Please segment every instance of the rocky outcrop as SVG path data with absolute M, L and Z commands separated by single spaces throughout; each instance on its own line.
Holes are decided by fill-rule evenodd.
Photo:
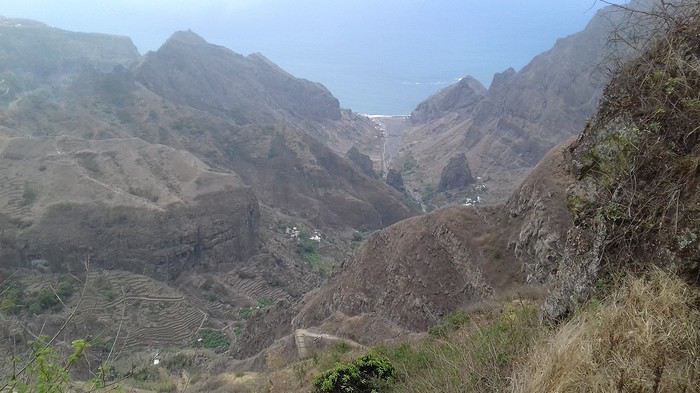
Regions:
M 470 170 L 465 154 L 461 154 L 451 158 L 447 165 L 443 169 L 438 187 L 438 192 L 443 192 L 453 190 L 462 189 L 474 183 L 475 181 Z
M 346 154 L 346 158 L 352 162 L 366 175 L 373 178 L 377 178 L 377 175 L 373 168 L 373 163 L 369 156 L 361 153 L 356 147 L 352 147 Z
M 401 173 L 394 169 L 390 169 L 387 174 L 386 180 L 386 184 L 399 191 L 405 194 L 406 190 Z
M 547 283 L 557 271 L 558 264 L 564 253 L 567 232 L 573 225 L 572 215 L 567 204 L 567 191 L 576 182 L 571 173 L 569 148 L 573 141 L 562 144 L 550 151 L 509 200 L 505 206 L 509 215 L 509 220 L 515 229 L 511 236 L 508 247 L 513 252 L 518 263 L 522 265 L 526 283 L 535 285 Z

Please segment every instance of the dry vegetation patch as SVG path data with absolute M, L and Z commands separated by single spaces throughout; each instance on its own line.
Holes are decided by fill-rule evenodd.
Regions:
M 514 391 L 518 393 L 553 392 L 700 392 L 700 313 L 697 309 L 700 292 L 673 275 L 656 271 L 647 277 L 630 279 L 614 294 L 601 305 L 591 304 L 567 323 L 561 326 L 552 337 L 537 347 L 515 379 Z

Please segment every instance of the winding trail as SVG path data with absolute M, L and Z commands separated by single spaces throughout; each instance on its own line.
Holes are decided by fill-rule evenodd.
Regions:
M 322 342 L 331 343 L 344 343 L 354 348 L 365 348 L 364 346 L 354 341 L 342 338 L 337 336 L 326 334 L 314 333 L 304 329 L 297 329 L 294 334 L 295 344 L 300 358 L 306 358 L 313 354 L 313 348 Z

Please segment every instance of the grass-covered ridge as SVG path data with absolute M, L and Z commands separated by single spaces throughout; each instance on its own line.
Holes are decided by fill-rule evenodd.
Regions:
M 456 318 L 449 318 L 441 325 L 440 335 L 428 335 L 416 341 L 380 346 L 369 350 L 394 370 L 390 382 L 382 384 L 377 392 L 408 393 L 506 392 L 525 393 L 575 392 L 699 392 L 700 386 L 700 312 L 697 308 L 700 292 L 674 274 L 657 270 L 641 277 L 630 275 L 618 283 L 617 290 L 601 300 L 594 299 L 581 307 L 568 322 L 555 327 L 541 321 L 536 307 L 517 303 L 508 303 L 492 309 L 488 313 L 461 314 Z M 333 350 L 314 357 L 317 380 L 322 380 L 337 370 L 352 368 L 360 354 Z M 300 391 L 314 391 L 305 380 L 314 375 L 306 369 L 298 374 Z

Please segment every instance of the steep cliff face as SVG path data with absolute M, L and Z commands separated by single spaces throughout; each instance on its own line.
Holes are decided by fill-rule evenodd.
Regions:
M 535 285 L 547 283 L 556 272 L 558 264 L 565 250 L 567 232 L 573 225 L 573 219 L 567 203 L 567 191 L 575 182 L 575 178 L 571 173 L 571 157 L 569 149 L 574 140 L 570 140 L 551 150 L 535 168 L 504 206 L 510 218 L 510 222 L 514 227 L 509 240 L 509 248 L 524 271 L 526 283 Z
M 607 89 L 598 114 L 571 148 L 572 174 L 578 179 L 567 195 L 569 207 L 574 216 L 575 226 L 568 234 L 565 252 L 558 265 L 552 292 L 545 306 L 548 315 L 553 318 L 563 317 L 594 291 L 594 284 L 608 273 L 620 270 L 641 271 L 653 266 L 671 267 L 697 286 L 699 269 L 698 212 L 699 191 L 697 185 L 699 155 L 697 92 L 700 85 L 700 47 L 697 4 L 684 7 L 672 9 L 662 37 L 643 56 L 625 65 L 617 74 Z
M 52 271 L 77 271 L 89 255 L 95 267 L 143 272 L 160 272 L 171 278 L 177 276 L 184 268 L 199 265 L 219 264 L 246 260 L 258 251 L 260 238 L 259 228 L 260 216 L 257 198 L 235 175 L 213 171 L 191 154 L 159 145 L 152 145 L 137 139 L 94 141 L 66 138 L 31 139 L 27 138 L 2 138 L 0 154 L 0 167 L 4 181 L 0 187 L 0 211 L 13 225 L 5 226 L 2 248 L 2 258 L 6 267 L 11 265 L 30 267 L 32 260 L 43 260 Z
M 346 154 L 346 158 L 352 162 L 366 175 L 370 177 L 376 178 L 377 176 L 373 168 L 373 163 L 369 156 L 360 152 L 357 147 L 352 147 Z
M 386 180 L 386 184 L 399 191 L 403 193 L 406 191 L 403 179 L 401 173 L 391 168 L 387 174 Z
M 404 176 L 408 187 L 418 193 L 427 188 L 435 188 L 439 181 L 440 170 L 446 166 L 450 157 L 464 153 L 473 172 L 487 181 L 487 192 L 481 197 L 489 202 L 503 202 L 550 149 L 578 133 L 585 125 L 588 118 L 594 114 L 600 97 L 609 79 L 608 69 L 612 61 L 626 56 L 629 48 L 609 44 L 612 33 L 630 15 L 614 7 L 608 7 L 598 12 L 583 31 L 557 41 L 552 49 L 537 56 L 519 72 L 511 69 L 494 76 L 488 91 L 481 91 L 467 78 L 421 104 L 413 115 L 414 125 L 404 138 L 397 169 L 407 159 L 416 160 L 417 168 Z M 630 7 L 641 8 L 650 7 L 646 2 L 634 2 Z M 469 105 L 446 105 L 447 97 L 453 97 L 449 102 L 467 102 Z M 471 98 L 465 101 L 454 97 L 461 95 Z M 640 27 L 634 32 L 643 35 L 645 31 Z M 445 108 L 440 110 L 428 108 Z

